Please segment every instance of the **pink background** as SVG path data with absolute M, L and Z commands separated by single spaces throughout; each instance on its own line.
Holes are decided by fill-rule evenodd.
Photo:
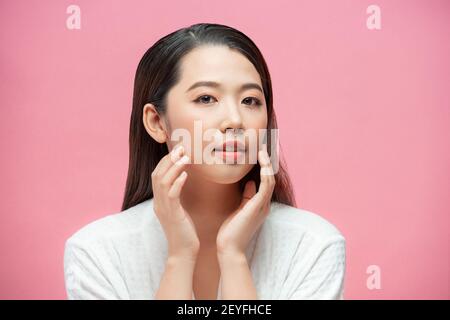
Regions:
M 212 1 L 165 1 L 86 1 L 3 1 L 0 5 L 1 75 L 0 88 L 0 145 L 1 149 L 0 182 L 0 299 L 65 299 L 63 268 L 64 241 L 74 232 L 89 222 L 120 210 L 128 163 L 128 133 L 134 74 L 141 55 L 158 39 L 171 32 L 198 22 L 224 23 L 241 30 L 253 39 L 263 52 L 271 72 L 282 145 L 300 207 L 320 214 L 338 227 L 347 239 L 346 299 L 449 298 L 449 150 L 450 10 L 448 1 Z M 381 7 L 381 31 L 366 28 L 366 9 L 372 3 Z M 73 3 L 81 7 L 81 30 L 68 30 L 66 8 Z M 381 268 L 381 290 L 368 290 L 366 268 L 374 264 Z

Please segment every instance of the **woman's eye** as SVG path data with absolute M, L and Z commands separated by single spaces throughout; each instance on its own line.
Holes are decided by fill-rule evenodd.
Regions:
M 244 101 L 250 101 L 250 106 L 251 104 L 252 99 L 254 102 L 255 100 L 255 105 L 257 106 L 261 106 L 262 104 L 259 99 L 251 97 L 248 97 L 243 100 Z
M 253 106 L 252 101 L 254 101 L 254 105 L 257 106 L 261 106 L 262 104 L 260 100 L 256 98 L 252 97 L 248 97 L 243 100 L 243 103 L 251 106 L 252 104 Z M 199 97 L 193 102 L 198 102 L 204 104 L 209 104 L 210 101 L 213 97 L 209 95 L 204 95 Z
M 194 101 L 196 102 L 205 101 L 205 100 L 205 99 L 201 99 L 207 97 L 212 98 L 212 96 L 208 95 L 204 95 L 202 96 L 201 96 Z M 206 101 L 208 101 L 208 100 L 207 98 Z

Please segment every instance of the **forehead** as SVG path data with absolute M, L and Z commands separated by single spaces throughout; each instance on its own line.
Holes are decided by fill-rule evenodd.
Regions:
M 215 81 L 220 83 L 225 87 L 239 87 L 242 83 L 255 82 L 262 86 L 259 74 L 251 62 L 242 54 L 236 50 L 231 49 L 226 46 L 215 46 L 210 45 L 198 47 L 194 49 L 184 56 L 180 65 L 181 76 L 179 84 L 181 88 L 185 90 L 196 81 Z

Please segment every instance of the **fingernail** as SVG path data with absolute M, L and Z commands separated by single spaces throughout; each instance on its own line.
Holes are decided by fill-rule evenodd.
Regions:
M 262 160 L 261 158 L 262 161 L 261 161 L 263 165 L 268 165 L 270 163 L 270 159 L 267 153 L 263 151 L 261 151 L 261 156 Z
M 175 162 L 180 159 L 182 152 L 181 152 L 183 149 L 181 145 L 176 147 L 172 150 L 171 155 L 172 161 Z
M 183 150 L 183 146 L 181 145 L 180 145 L 176 147 L 174 151 L 176 154 L 181 154 Z
M 263 151 L 266 150 L 266 146 L 265 143 L 262 143 L 261 145 L 261 149 L 259 150 Z
M 189 159 L 190 158 L 186 155 L 184 155 L 181 159 L 177 161 L 177 164 L 181 164 L 179 165 L 183 164 L 188 163 Z

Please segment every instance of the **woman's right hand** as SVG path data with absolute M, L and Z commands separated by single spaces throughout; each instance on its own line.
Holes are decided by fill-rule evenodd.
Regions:
M 161 159 L 151 175 L 154 198 L 153 204 L 153 209 L 161 224 L 166 236 L 168 243 L 169 258 L 180 258 L 195 261 L 200 246 L 200 242 L 196 232 L 195 226 L 189 214 L 185 211 L 180 202 L 180 194 L 187 177 L 187 173 L 184 169 L 189 160 L 189 156 L 185 155 L 183 147 L 179 145 Z

